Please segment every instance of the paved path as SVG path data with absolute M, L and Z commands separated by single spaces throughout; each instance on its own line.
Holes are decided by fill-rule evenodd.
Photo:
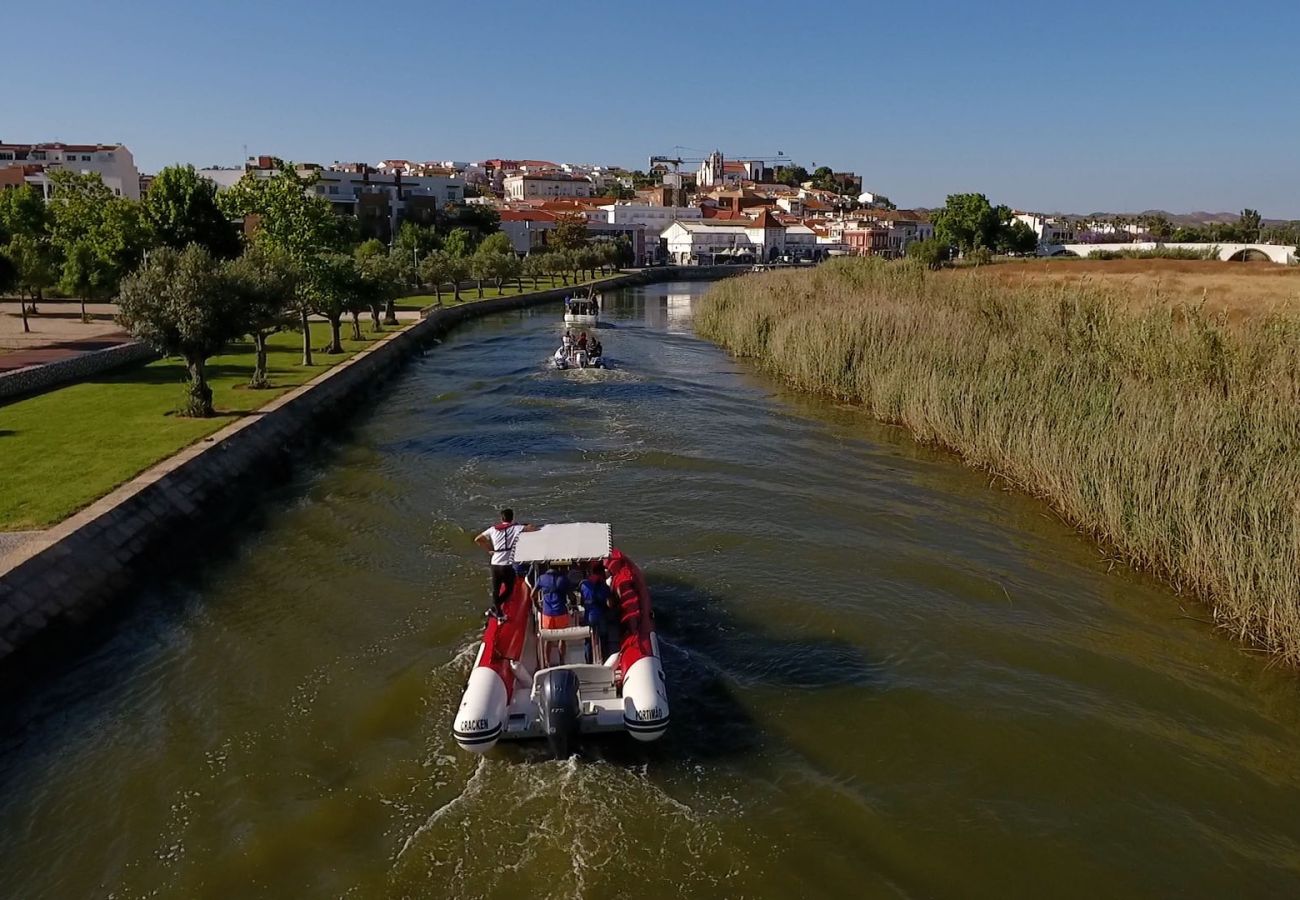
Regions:
M 45 532 L 39 531 L 24 531 L 8 532 L 0 531 L 0 560 L 28 541 L 37 537 Z
M 117 346 L 132 341 L 130 335 L 125 332 L 119 330 L 95 337 L 77 340 L 56 341 L 19 350 L 10 350 L 0 353 L 0 374 L 31 366 L 48 364 L 84 354 Z

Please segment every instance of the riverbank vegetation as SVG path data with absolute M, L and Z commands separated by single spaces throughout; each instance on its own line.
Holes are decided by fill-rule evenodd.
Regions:
M 285 331 L 266 338 L 266 390 L 249 388 L 258 361 L 253 342 L 236 342 L 206 361 L 207 382 L 216 414 L 208 419 L 174 415 L 179 386 L 187 380 L 186 364 L 178 359 L 164 359 L 101 376 L 0 406 L 0 450 L 5 462 L 0 468 L 0 531 L 39 528 L 54 524 L 148 468 L 307 381 L 372 344 L 373 340 L 355 341 L 345 334 L 340 355 L 318 355 L 312 366 L 301 366 L 297 335 Z M 311 322 L 311 340 L 323 342 L 329 338 L 328 322 Z
M 918 440 L 952 449 L 968 462 L 1048 501 L 1068 520 L 1129 560 L 1209 602 L 1215 622 L 1292 663 L 1300 663 L 1300 305 L 1294 292 L 1229 312 L 1214 308 L 1192 281 L 1034 280 L 1028 267 L 1011 279 L 970 272 L 931 272 L 919 265 L 844 258 L 811 270 L 754 275 L 722 282 L 710 291 L 695 318 L 699 332 L 804 390 L 859 403 L 875 418 L 908 427 Z

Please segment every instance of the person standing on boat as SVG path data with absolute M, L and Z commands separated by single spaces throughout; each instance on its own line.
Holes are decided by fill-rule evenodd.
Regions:
M 579 336 L 577 342 L 578 349 L 584 351 L 587 349 L 588 341 L 587 335 L 585 331 L 582 331 Z
M 580 595 L 586 618 L 586 623 L 599 638 L 603 656 L 608 656 L 617 646 L 617 639 L 611 633 L 610 625 L 617 625 L 616 618 L 610 607 L 611 591 L 605 580 L 606 573 L 602 562 L 595 562 L 589 575 L 581 582 Z M 603 663 L 603 658 L 589 660 L 589 662 Z
M 547 569 L 537 580 L 537 589 L 541 599 L 541 629 L 560 629 L 569 627 L 571 620 L 568 607 L 568 596 L 574 587 L 557 562 L 551 562 Z M 559 659 L 563 661 L 565 649 L 562 641 L 558 646 Z M 552 665 L 549 648 L 547 665 Z
M 539 526 L 527 523 L 523 524 L 515 523 L 513 509 L 505 508 L 500 511 L 501 518 L 498 523 L 486 529 L 475 537 L 475 543 L 491 554 L 490 562 L 492 585 L 492 606 L 490 612 L 499 619 L 503 618 L 502 603 L 509 598 L 514 588 L 516 573 L 514 567 L 514 550 L 520 533 L 537 531 Z

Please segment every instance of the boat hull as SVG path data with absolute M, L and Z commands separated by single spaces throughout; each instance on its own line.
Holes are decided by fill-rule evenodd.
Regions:
M 557 671 L 568 670 L 574 676 L 563 680 L 576 685 L 576 734 L 625 732 L 638 741 L 654 741 L 663 735 L 669 724 L 668 696 L 650 604 L 650 595 L 639 569 L 616 549 L 604 560 L 615 607 L 608 614 L 618 616 L 617 647 L 601 647 L 601 630 L 577 626 L 558 632 L 540 632 L 526 579 L 517 578 L 512 596 L 503 604 L 506 620 L 489 619 L 453 723 L 452 734 L 461 748 L 483 754 L 502 740 L 549 739 L 542 689 Z

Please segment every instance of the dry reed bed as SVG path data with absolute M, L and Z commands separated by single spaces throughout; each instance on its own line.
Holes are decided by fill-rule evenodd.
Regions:
M 1120 552 L 1131 563 L 1207 600 L 1219 625 L 1295 664 L 1300 659 L 1300 313 L 1281 308 L 1234 320 L 1164 294 L 1161 303 L 1135 302 L 1130 290 L 1075 284 L 1007 286 L 990 279 L 929 273 L 914 266 L 845 258 L 809 271 L 768 273 L 724 281 L 711 289 L 695 319 L 702 334 L 804 390 L 862 403 L 875 418 L 907 426 L 919 440 L 951 448 L 965 460 L 1049 501 L 1064 517 Z

